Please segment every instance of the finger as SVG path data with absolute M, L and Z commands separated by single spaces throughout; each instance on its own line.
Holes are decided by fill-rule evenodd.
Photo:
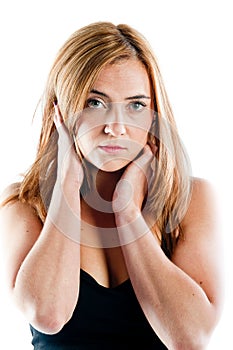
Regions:
M 64 121 L 60 111 L 60 109 L 57 103 L 57 102 L 52 103 L 54 104 L 54 112 L 55 110 L 54 118 L 54 122 L 56 126 L 56 128 L 58 128 L 62 125 Z
M 58 140 L 59 154 L 63 157 L 66 153 L 71 147 L 73 145 L 74 141 L 71 137 L 66 126 L 58 105 L 56 101 L 52 104 L 54 104 L 54 122 L 59 136 Z
M 146 145 L 143 150 L 143 152 L 141 156 L 135 161 L 135 165 L 142 171 L 146 178 L 148 184 L 150 183 L 152 178 L 155 171 L 155 159 L 156 159 L 149 145 Z
M 71 144 L 73 141 L 70 136 L 67 129 L 63 118 L 58 104 L 56 103 L 58 102 L 54 102 L 54 122 L 59 135 L 62 137 L 64 143 L 65 140 L 67 142 L 65 143 Z
M 76 152 L 79 156 L 80 158 L 81 156 L 81 151 L 78 144 L 77 139 L 74 133 L 72 134 L 72 138 L 74 146 Z
M 114 194 L 114 198 L 112 203 L 114 212 L 116 213 L 124 210 L 133 200 L 133 194 L 134 192 L 132 183 L 128 180 L 123 178 L 118 181 Z
M 150 164 L 154 157 L 154 156 L 151 149 L 149 145 L 146 145 L 143 150 L 143 151 L 142 155 L 138 158 L 137 159 L 135 162 L 140 168 L 144 168 L 148 165 Z

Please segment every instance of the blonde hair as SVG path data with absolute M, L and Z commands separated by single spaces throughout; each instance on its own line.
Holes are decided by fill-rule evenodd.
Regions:
M 85 106 L 87 96 L 99 73 L 104 66 L 120 59 L 134 57 L 141 61 L 146 69 L 150 80 L 156 114 L 154 129 L 152 133 L 158 147 L 155 165 L 155 175 L 147 201 L 149 210 L 157 217 L 156 226 L 161 234 L 161 246 L 167 256 L 171 257 L 178 238 L 181 234 L 180 223 L 186 211 L 190 195 L 190 185 L 189 162 L 178 134 L 173 115 L 164 86 L 157 61 L 147 40 L 136 30 L 125 24 L 116 25 L 106 22 L 98 22 L 86 26 L 75 32 L 65 43 L 58 53 L 50 72 L 42 99 L 43 113 L 42 126 L 36 159 L 13 194 L 4 203 L 15 200 L 19 200 L 27 203 L 33 207 L 43 223 L 46 219 L 47 211 L 56 179 L 57 157 L 57 132 L 53 121 L 54 111 L 54 101 L 58 101 L 61 112 L 65 121 L 72 115 L 78 114 Z M 73 125 L 68 125 L 71 134 Z M 40 185 L 45 182 L 45 186 Z

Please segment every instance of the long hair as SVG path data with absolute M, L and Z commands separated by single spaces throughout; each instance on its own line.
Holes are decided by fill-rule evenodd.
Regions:
M 155 112 L 155 117 L 150 136 L 155 139 L 158 150 L 155 157 L 155 174 L 153 178 L 147 200 L 147 207 L 156 217 L 155 233 L 160 232 L 161 246 L 167 256 L 170 258 L 181 232 L 180 223 L 185 213 L 190 196 L 191 188 L 191 181 L 189 163 L 185 150 L 179 137 L 172 111 L 165 89 L 160 71 L 154 54 L 147 40 L 136 30 L 125 24 L 115 25 L 108 22 L 98 22 L 86 26 L 78 30 L 67 40 L 58 53 L 49 74 L 46 86 L 41 100 L 42 104 L 42 127 L 36 157 L 34 162 L 24 176 L 22 181 L 11 196 L 4 202 L 6 203 L 17 200 L 27 203 L 33 207 L 41 221 L 45 221 L 56 178 L 57 160 L 57 142 L 58 135 L 53 121 L 54 111 L 54 101 L 58 101 L 61 112 L 65 121 L 68 121 L 70 115 L 78 115 L 85 107 L 86 98 L 102 68 L 123 58 L 130 58 L 134 57 L 141 61 L 146 69 L 150 81 Z M 73 125 L 67 124 L 70 134 L 72 134 Z

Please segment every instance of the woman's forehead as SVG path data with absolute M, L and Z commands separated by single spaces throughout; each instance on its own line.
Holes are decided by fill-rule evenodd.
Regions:
M 104 93 L 111 96 L 116 94 L 120 96 L 125 99 L 125 98 L 133 96 L 140 95 L 150 96 L 151 90 L 150 82 L 147 71 L 141 61 L 137 59 L 130 59 L 126 60 L 123 60 L 113 64 L 109 64 L 104 67 L 100 72 L 95 81 L 92 87 L 92 90 L 96 90 Z

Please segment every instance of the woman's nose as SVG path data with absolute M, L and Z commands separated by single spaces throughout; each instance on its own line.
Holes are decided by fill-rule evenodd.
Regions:
M 110 123 L 105 125 L 104 129 L 104 133 L 116 137 L 124 135 L 126 132 L 126 130 L 124 125 L 125 124 L 117 122 L 119 123 Z
M 125 122 L 124 111 L 122 110 L 122 106 L 118 105 L 116 106 L 114 106 L 111 110 L 110 115 L 105 125 L 104 130 L 105 133 L 110 135 L 116 137 L 120 136 L 125 135 L 126 131 Z

